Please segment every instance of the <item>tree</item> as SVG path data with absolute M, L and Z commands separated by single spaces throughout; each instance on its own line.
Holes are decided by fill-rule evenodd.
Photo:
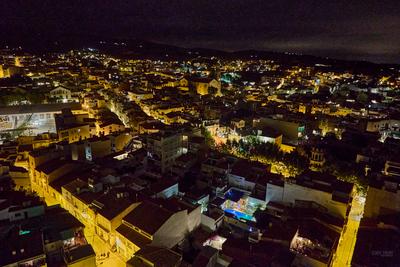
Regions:
M 0 141 L 1 139 L 6 140 L 10 140 L 12 137 L 13 136 L 9 133 L 0 133 Z
M 214 147 L 215 145 L 215 141 L 213 137 L 210 132 L 211 131 L 209 131 L 204 127 L 202 128 L 203 136 L 205 137 L 205 141 L 208 146 L 210 147 Z
M 360 92 L 357 96 L 357 102 L 364 105 L 367 104 L 368 100 L 368 95 L 366 93 L 362 92 Z
M 233 148 L 237 149 L 239 145 L 239 143 L 235 140 L 237 139 L 233 139 L 232 144 L 231 144 Z
M 227 139 L 226 144 L 229 149 L 233 148 L 232 147 L 232 143 L 230 139 Z
M 359 191 L 365 192 L 368 184 L 368 180 L 364 175 L 364 169 L 360 165 L 343 161 L 336 159 L 329 159 L 325 164 L 322 169 L 323 172 L 326 172 L 335 176 L 339 179 L 347 182 L 354 183 Z
M 39 104 L 43 103 L 44 99 L 45 99 L 44 94 L 36 93 L 31 93 L 27 94 L 27 100 L 33 104 Z

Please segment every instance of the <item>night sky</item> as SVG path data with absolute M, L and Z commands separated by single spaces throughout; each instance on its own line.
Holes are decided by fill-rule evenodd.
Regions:
M 131 1 L 107 0 L 95 1 L 91 0 L 71 1 L 50 0 L 46 1 L 36 0 L 0 0 L 0 36 L 2 40 L 34 40 L 72 34 L 84 35 L 91 34 L 106 38 L 110 37 L 142 39 L 187 47 L 200 47 L 221 49 L 230 51 L 234 50 L 255 49 L 273 51 L 285 51 L 349 59 L 357 59 L 381 62 L 400 63 L 400 0 L 381 1 L 355 0 L 246 0 L 242 1 L 228 0 L 155 0 Z

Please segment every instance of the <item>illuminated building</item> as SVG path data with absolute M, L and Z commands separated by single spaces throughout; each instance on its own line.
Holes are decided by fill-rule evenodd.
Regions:
M 79 167 L 72 162 L 62 159 L 53 159 L 42 164 L 36 167 L 34 171 L 34 175 L 31 179 L 31 183 L 32 189 L 40 195 L 44 197 L 48 196 L 47 200 L 52 197 L 56 197 L 51 193 L 51 187 L 48 185 L 63 175 L 74 170 L 74 167 Z
M 0 78 L 6 78 L 3 65 L 0 64 Z
M 314 205 L 319 206 L 328 213 L 340 218 L 345 218 L 347 215 L 349 202 L 353 194 L 353 184 L 341 181 L 335 177 L 327 174 L 317 172 L 307 171 L 306 172 L 292 180 L 270 180 L 267 185 L 266 192 L 266 202 L 274 202 L 281 203 L 285 205 L 301 205 L 302 202 L 305 205 Z
M 96 212 L 96 220 L 95 233 L 109 245 L 111 249 L 116 249 L 116 230 L 122 223 L 122 219 L 140 204 L 139 200 L 132 196 L 125 190 L 120 190 L 116 189 L 110 191 L 95 199 L 92 203 L 92 207 Z
M 229 185 L 235 187 L 248 191 L 253 192 L 256 188 L 256 184 L 260 183 L 264 185 L 267 180 L 268 174 L 270 172 L 271 166 L 267 165 L 257 162 L 253 162 L 243 159 L 239 159 L 233 164 L 230 171 L 227 176 L 228 178 Z M 265 191 L 261 195 L 261 199 L 264 199 Z
M 365 206 L 364 217 L 369 218 L 376 218 L 382 215 L 382 216 L 396 213 L 400 211 L 400 195 L 399 184 L 398 180 L 400 176 L 398 175 L 398 171 L 396 176 L 384 176 L 379 180 L 372 182 L 368 188 L 367 192 L 367 196 Z
M 64 103 L 71 102 L 72 99 L 71 94 L 71 90 L 70 90 L 67 88 L 62 86 L 58 86 L 49 92 L 49 98 L 54 99 L 55 99 L 56 102 L 60 102 Z
M 22 190 L 30 190 L 30 183 L 29 174 L 27 170 L 25 168 L 21 167 L 14 166 L 10 166 L 9 173 L 10 176 L 13 180 L 15 184 L 15 188 Z
M 117 229 L 117 249 L 118 253 L 128 260 L 138 251 L 147 245 L 171 248 L 177 244 L 190 232 L 200 224 L 200 206 L 184 205 L 183 207 L 179 202 L 173 201 L 160 202 L 160 204 L 147 201 L 144 201 L 129 214 L 123 218 L 122 223 Z
M 179 157 L 183 152 L 183 137 L 182 133 L 177 132 L 177 133 L 170 132 L 166 132 L 162 131 L 157 133 L 152 134 L 147 137 L 147 142 L 146 142 L 148 154 L 148 162 L 158 168 L 159 168 L 162 173 L 169 171 L 172 166 L 173 166 L 175 159 Z
M 60 141 L 67 141 L 68 143 L 72 143 L 77 142 L 81 140 L 84 140 L 90 137 L 90 123 L 87 123 L 83 120 L 89 116 L 86 114 L 74 115 L 70 109 L 63 109 L 61 113 L 56 115 L 55 117 L 57 133 Z
M 16 130 L 26 135 L 36 135 L 45 132 L 49 132 L 56 133 L 56 127 L 54 115 L 61 113 L 62 109 L 69 108 L 73 110 L 80 110 L 81 108 L 80 104 L 76 103 L 71 104 L 49 104 L 27 105 L 16 106 L 0 107 L 0 130 L 5 132 L 9 131 L 11 132 Z
M 107 135 L 111 134 L 115 132 L 122 132 L 125 130 L 125 126 L 124 125 L 121 121 L 117 120 L 108 120 L 110 121 L 101 122 L 103 123 L 97 125 L 96 129 L 98 134 L 101 135 Z
M 180 266 L 182 260 L 182 256 L 172 250 L 166 248 L 149 246 L 145 246 L 135 253 L 134 257 L 127 262 L 127 267 L 138 267 L 136 266 L 147 267 L 160 266 L 164 265 L 170 267 L 176 267 Z
M 14 59 L 14 65 L 17 67 L 23 67 L 22 61 L 21 57 L 16 56 Z
M 253 122 L 253 127 L 258 128 L 267 126 L 283 134 L 283 138 L 286 139 L 291 142 L 296 143 L 298 142 L 299 138 L 303 137 L 305 133 L 305 126 L 304 124 L 300 122 L 287 120 L 283 118 L 275 118 L 261 117 L 263 118 L 255 119 Z
M 96 265 L 96 255 L 91 245 L 84 245 L 69 249 L 64 251 L 64 259 L 67 267 L 78 267 L 82 266 L 89 267 L 95 267 Z
M 189 80 L 189 85 L 194 87 L 195 92 L 200 95 L 215 94 L 217 95 L 220 94 L 221 87 L 221 83 L 215 79 L 209 78 L 196 78 L 194 77 Z M 215 92 L 212 91 L 214 90 Z
M 320 170 L 321 168 L 325 163 L 325 154 L 322 148 L 314 147 L 313 147 L 311 151 L 310 162 L 310 168 L 314 170 Z
M 296 256 L 293 263 L 294 266 L 309 266 L 314 267 L 325 266 L 327 267 L 332 265 L 332 258 L 338 244 L 340 234 L 321 223 L 312 220 L 300 225 L 290 244 L 290 250 L 296 253 Z
M 90 137 L 89 125 L 87 124 L 70 124 L 67 126 L 62 127 L 64 128 L 59 128 L 58 133 L 60 142 L 61 141 L 67 141 L 68 143 L 72 143 L 77 142 L 81 140 L 84 140 Z
M 118 152 L 122 151 L 130 142 L 132 140 L 132 136 L 130 134 L 123 132 L 119 133 L 116 133 L 105 136 L 94 136 L 90 138 L 83 140 L 78 141 L 68 145 L 66 149 L 70 150 L 72 160 L 85 160 L 92 161 L 112 154 Z
M 241 190 L 236 188 L 230 188 L 224 195 L 225 200 L 221 206 L 225 213 L 237 220 L 244 222 L 256 221 L 255 217 L 253 216 L 257 209 L 265 209 L 265 201 L 250 197 L 250 192 Z M 245 227 L 246 230 L 249 227 Z
M 11 191 L 9 192 L 2 192 L 1 197 L 3 204 L 9 204 L 9 213 L 14 215 L 10 216 L 9 220 L 2 220 L 4 224 L 3 234 L 0 244 L 0 266 L 82 266 L 95 267 L 95 255 L 91 246 L 87 244 L 83 231 L 83 225 L 69 213 L 63 209 L 56 206 L 48 207 L 37 197 L 33 197 L 25 194 L 25 192 Z

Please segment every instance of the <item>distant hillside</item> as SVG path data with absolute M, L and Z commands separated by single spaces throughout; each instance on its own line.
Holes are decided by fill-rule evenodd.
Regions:
M 50 38 L 40 38 L 15 45 L 23 45 L 24 49 L 33 53 L 62 52 L 74 49 L 78 49 L 91 47 L 118 57 L 125 58 L 150 59 L 171 60 L 188 60 L 201 57 L 216 57 L 224 59 L 267 59 L 276 61 L 282 64 L 305 66 L 320 64 L 326 65 L 327 70 L 349 71 L 365 73 L 388 73 L 392 72 L 391 68 L 398 68 L 398 65 L 380 64 L 362 61 L 350 61 L 319 57 L 310 55 L 302 55 L 290 53 L 282 53 L 265 51 L 247 50 L 232 52 L 211 49 L 199 48 L 186 48 L 142 40 L 122 39 L 113 39 L 105 40 L 96 36 L 76 36 L 75 35 Z

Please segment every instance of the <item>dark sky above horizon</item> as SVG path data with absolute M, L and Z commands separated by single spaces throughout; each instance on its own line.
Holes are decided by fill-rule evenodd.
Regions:
M 400 0 L 375 1 L 361 0 L 262 0 L 169 0 L 73 0 L 69 1 L 57 0 L 0 0 L 0 38 L 4 40 L 21 41 L 75 34 L 81 35 L 90 34 L 103 37 L 130 38 L 143 39 L 188 47 L 200 47 L 230 50 L 256 49 L 274 51 L 285 51 L 349 59 L 358 59 L 379 62 L 400 63 Z

